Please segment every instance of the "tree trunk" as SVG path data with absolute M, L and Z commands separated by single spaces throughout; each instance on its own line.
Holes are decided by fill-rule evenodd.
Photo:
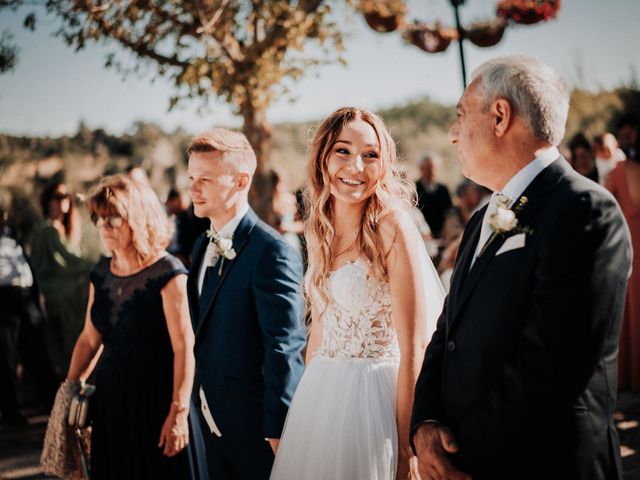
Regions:
M 253 209 L 262 220 L 273 226 L 277 226 L 277 220 L 273 211 L 272 204 L 272 196 L 273 186 L 266 165 L 269 159 L 272 144 L 271 141 L 271 127 L 266 118 L 266 110 L 262 109 L 257 109 L 248 101 L 240 107 L 244 122 L 242 130 L 254 149 L 257 159 L 257 166 L 251 189 L 249 195 L 249 201 Z

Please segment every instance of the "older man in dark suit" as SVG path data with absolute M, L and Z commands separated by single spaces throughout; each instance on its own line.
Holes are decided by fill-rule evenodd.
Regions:
M 458 118 L 450 130 L 465 176 L 495 192 L 488 206 L 474 215 L 464 233 L 447 303 L 427 352 L 416 388 L 411 431 L 422 479 L 519 479 L 605 480 L 622 478 L 618 438 L 612 417 L 616 398 L 617 348 L 631 259 L 629 232 L 615 199 L 604 188 L 574 172 L 556 148 L 563 137 L 569 102 L 567 86 L 555 71 L 534 59 L 516 56 L 493 60 L 479 67 L 457 106 Z

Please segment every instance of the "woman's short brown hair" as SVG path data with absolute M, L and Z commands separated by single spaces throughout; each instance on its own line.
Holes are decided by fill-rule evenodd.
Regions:
M 160 201 L 151 188 L 145 185 L 135 182 L 123 175 L 111 175 L 103 178 L 98 185 L 93 188 L 89 195 L 89 213 L 93 216 L 118 216 L 123 218 L 130 228 L 132 233 L 132 244 L 137 253 L 140 263 L 150 260 L 159 254 L 168 246 L 173 232 L 173 228 Z

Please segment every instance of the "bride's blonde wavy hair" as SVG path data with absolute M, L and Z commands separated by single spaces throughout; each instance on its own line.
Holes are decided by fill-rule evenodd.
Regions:
M 397 155 L 395 143 L 382 119 L 372 112 L 352 107 L 343 107 L 334 112 L 318 127 L 310 146 L 310 159 L 308 169 L 308 186 L 306 198 L 307 206 L 307 219 L 305 233 L 307 244 L 312 247 L 308 250 L 309 267 L 307 274 L 307 285 L 319 293 L 326 306 L 329 300 L 326 285 L 335 255 L 331 248 L 335 233 L 333 199 L 330 190 L 330 180 L 327 167 L 327 160 L 335 143 L 344 127 L 353 120 L 362 120 L 370 124 L 376 135 L 380 149 L 381 173 L 374 193 L 367 199 L 361 220 L 357 239 L 360 255 L 370 263 L 370 274 L 383 281 L 388 279 L 387 263 L 381 235 L 379 231 L 379 223 L 382 217 L 395 210 L 408 211 L 415 202 L 415 187 L 396 169 Z

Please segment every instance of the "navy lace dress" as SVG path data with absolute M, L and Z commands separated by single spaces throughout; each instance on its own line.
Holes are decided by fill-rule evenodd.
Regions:
M 171 255 L 167 255 L 140 272 L 129 276 L 117 276 L 110 272 L 110 258 L 103 257 L 93 269 L 90 278 L 95 290 L 95 296 L 90 318 L 102 337 L 104 348 L 96 372 L 96 391 L 91 401 L 92 434 L 91 457 L 91 479 L 206 479 L 198 465 L 206 460 L 195 453 L 200 443 L 192 438 L 200 432 L 191 431 L 190 445 L 173 458 L 165 457 L 158 446 L 161 429 L 170 408 L 173 388 L 173 353 L 162 304 L 161 290 L 175 276 L 187 273 L 180 261 Z

